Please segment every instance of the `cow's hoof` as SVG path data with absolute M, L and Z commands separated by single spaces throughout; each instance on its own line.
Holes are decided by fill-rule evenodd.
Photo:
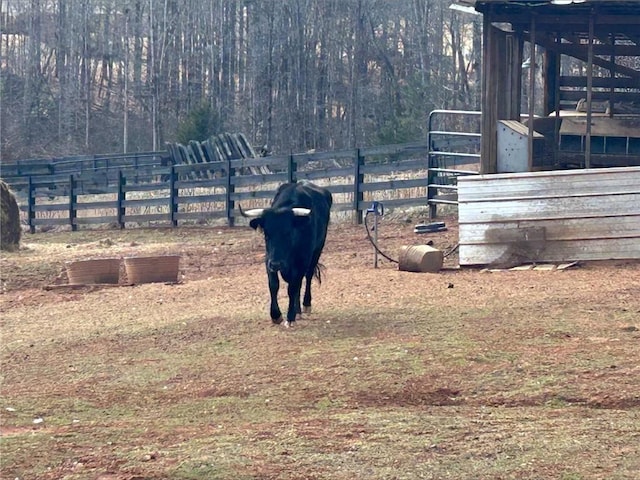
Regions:
M 273 323 L 278 325 L 282 323 L 283 319 L 283 317 L 281 316 L 277 318 L 272 318 L 272 321 Z
M 306 314 L 310 314 L 312 311 L 312 307 L 310 306 L 305 306 L 303 307 L 303 311 L 302 313 Z
M 295 321 L 285 321 L 284 326 L 287 328 L 293 327 L 295 325 Z

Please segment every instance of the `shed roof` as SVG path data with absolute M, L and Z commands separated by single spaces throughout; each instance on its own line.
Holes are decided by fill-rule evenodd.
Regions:
M 517 10 L 530 7 L 540 7 L 557 11 L 561 9 L 573 9 L 570 11 L 590 9 L 595 7 L 613 13 L 623 13 L 640 14 L 640 2 L 629 0 L 516 0 L 456 0 L 455 3 L 476 8 L 476 10 L 483 12 L 491 8 L 499 8 L 502 10 Z
M 640 1 L 618 0 L 454 0 L 457 4 L 474 9 L 490 17 L 492 22 L 505 22 L 522 26 L 529 23 L 533 12 L 539 21 L 539 28 L 550 32 L 559 30 L 578 38 L 586 38 L 588 30 L 589 17 L 595 15 L 596 33 L 602 35 L 604 31 L 608 35 L 615 33 L 615 38 L 640 47 L 640 32 L 638 25 L 640 18 Z M 631 56 L 638 56 L 636 52 Z

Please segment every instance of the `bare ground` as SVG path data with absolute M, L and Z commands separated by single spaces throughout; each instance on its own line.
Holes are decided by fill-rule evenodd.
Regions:
M 560 479 L 633 479 L 640 470 L 640 265 L 636 262 L 586 263 L 565 271 L 490 272 L 457 268 L 455 218 L 446 218 L 448 231 L 425 235 L 413 234 L 415 219 L 385 218 L 379 228 L 380 247 L 395 258 L 401 246 L 429 241 L 448 253 L 445 270 L 435 275 L 398 272 L 396 265 L 382 258 L 380 268 L 372 269 L 373 253 L 363 226 L 332 224 L 323 260 L 327 268 L 322 285 L 314 289 L 314 312 L 289 329 L 270 325 L 261 236 L 246 227 L 224 227 L 63 232 L 27 236 L 20 253 L 2 254 L 0 307 L 2 336 L 1 478 L 86 479 L 114 480 L 176 478 L 345 479 L 349 478 Z M 181 255 L 181 284 L 107 288 L 66 288 L 65 260 L 164 253 Z

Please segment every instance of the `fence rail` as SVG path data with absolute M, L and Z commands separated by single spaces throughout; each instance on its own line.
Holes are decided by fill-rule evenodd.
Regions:
M 268 205 L 278 186 L 284 182 L 306 180 L 325 186 L 334 194 L 333 212 L 349 215 L 359 224 L 373 201 L 383 202 L 387 208 L 419 206 L 431 207 L 428 214 L 435 216 L 437 204 L 457 204 L 456 176 L 477 173 L 478 158 L 466 148 L 455 157 L 455 164 L 446 161 L 442 148 L 434 149 L 433 137 L 429 137 L 428 141 L 330 152 L 319 152 L 255 158 L 230 159 L 225 161 L 183 165 L 167 165 L 165 152 L 151 152 L 138 156 L 137 163 L 123 161 L 121 155 L 79 160 L 84 170 L 68 172 L 56 162 L 43 173 L 42 167 L 46 162 L 34 162 L 28 169 L 26 162 L 14 168 L 17 175 L 7 176 L 7 168 L 3 165 L 3 175 L 20 195 L 18 199 L 32 233 L 37 227 L 67 225 L 73 230 L 86 225 L 106 224 L 121 228 L 143 224 L 150 225 L 168 224 L 174 226 L 187 222 L 224 221 L 232 227 L 239 213 L 237 207 L 240 202 L 245 207 L 262 207 Z M 252 166 L 267 166 L 270 173 L 256 174 Z
M 117 154 L 102 154 L 56 158 L 19 160 L 11 163 L 3 163 L 1 167 L 2 177 L 10 183 L 21 178 L 39 175 L 78 174 L 100 170 L 116 172 L 120 169 L 127 169 L 136 170 L 146 168 L 152 168 L 157 166 L 170 165 L 170 156 L 168 151 L 155 151 L 153 152 L 121 153 Z

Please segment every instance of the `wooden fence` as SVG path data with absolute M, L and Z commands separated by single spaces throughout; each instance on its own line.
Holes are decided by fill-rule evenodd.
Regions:
M 155 152 L 147 152 L 87 155 L 57 158 L 19 160 L 11 163 L 2 163 L 0 169 L 3 179 L 18 189 L 26 185 L 25 179 L 31 176 L 80 175 L 95 172 L 116 172 L 121 169 L 131 172 L 142 171 L 146 168 L 151 169 L 159 166 L 172 164 L 169 151 L 157 151 Z
M 373 201 L 380 201 L 388 208 L 432 205 L 452 202 L 451 185 L 455 185 L 458 174 L 475 173 L 473 168 L 466 172 L 430 172 L 428 143 L 423 142 L 381 146 L 351 150 L 239 159 L 198 164 L 163 166 L 160 152 L 147 155 L 145 163 L 116 165 L 100 165 L 79 173 L 47 173 L 13 177 L 10 182 L 18 192 L 30 231 L 35 232 L 38 226 L 68 225 L 73 231 L 83 225 L 108 224 L 121 228 L 143 225 L 173 225 L 219 220 L 233 226 L 238 215 L 238 202 L 246 208 L 268 206 L 278 186 L 284 182 L 307 180 L 327 187 L 334 196 L 333 214 L 350 214 L 355 222 L 361 222 L 364 214 Z M 266 166 L 271 173 L 258 175 L 251 167 Z M 192 174 L 206 171 L 206 176 Z M 474 158 L 467 163 L 476 163 Z

